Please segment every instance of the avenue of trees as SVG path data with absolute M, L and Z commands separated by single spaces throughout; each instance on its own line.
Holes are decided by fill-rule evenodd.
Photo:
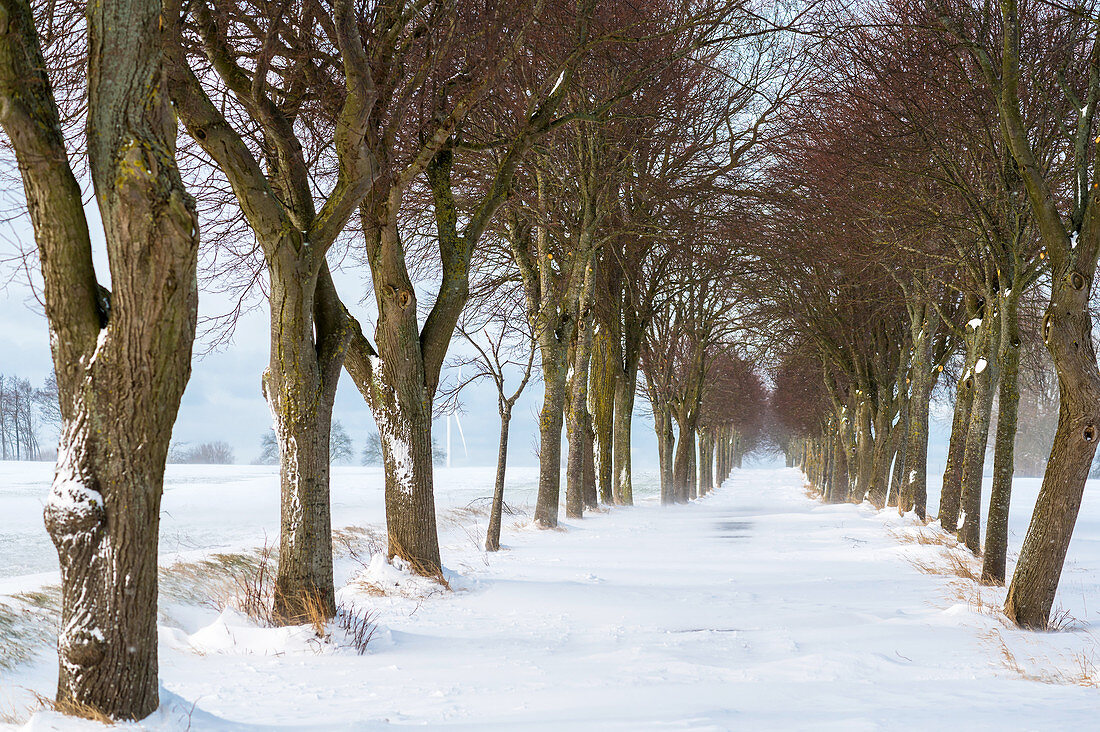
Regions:
M 954 416 L 937 522 L 983 559 L 982 582 L 1001 585 L 1007 578 L 1007 526 L 1022 387 L 1055 380 L 1059 415 L 1039 497 L 1010 582 L 1004 613 L 1021 627 L 1046 628 L 1096 445 L 1100 404 L 1090 301 L 1100 242 L 1100 142 L 1094 113 L 1100 88 L 1100 64 L 1095 5 L 1021 4 L 1013 0 L 981 5 L 939 0 L 892 0 L 862 6 L 850 21 L 852 30 L 830 38 L 815 70 L 814 92 L 805 94 L 774 159 L 780 189 L 770 223 L 771 244 L 756 255 L 768 274 L 754 308 L 783 325 L 773 404 L 790 460 L 803 467 L 828 501 L 864 500 L 927 516 L 929 402 L 937 389 L 953 398 Z M 992 488 L 984 497 L 982 480 L 992 446 Z
M 1006 615 L 1021 626 L 1045 629 L 1100 428 L 1100 386 L 1089 303 L 1100 246 L 1098 7 L 967 3 L 950 0 L 881 0 L 842 7 L 733 0 L 515 0 L 509 2 L 438 0 L 102 0 L 93 4 L 0 0 L 0 127 L 23 184 L 19 204 L 33 231 L 56 378 L 58 465 L 44 517 L 62 566 L 58 705 L 137 720 L 157 709 L 157 554 L 160 502 L 173 425 L 190 374 L 202 288 L 263 293 L 270 315 L 270 363 L 255 380 L 273 418 L 260 461 L 278 463 L 281 506 L 272 616 L 284 625 L 335 614 L 329 466 L 356 458 L 353 440 L 332 416 L 338 379 L 349 378 L 372 412 L 378 433 L 363 436 L 362 462 L 383 466 L 388 558 L 442 581 L 432 472 L 441 456 L 431 423 L 472 379 L 494 383 L 502 429 L 486 550 L 498 550 L 511 410 L 526 387 L 541 385 L 535 523 L 549 529 L 599 507 L 634 503 L 631 428 L 635 413 L 651 413 L 663 503 L 684 503 L 717 488 L 754 448 L 777 444 L 829 501 L 868 501 L 935 520 L 984 559 L 984 582 L 1006 581 L 1007 522 L 1020 411 L 1035 408 L 1020 393 L 1058 393 L 1058 424 L 1035 513 L 1009 588 Z M 952 401 L 955 418 L 937 518 L 928 516 L 928 439 L 931 404 Z M 226 462 L 227 446 L 208 442 L 194 459 Z M 991 443 L 993 487 L 986 503 L 981 483 Z

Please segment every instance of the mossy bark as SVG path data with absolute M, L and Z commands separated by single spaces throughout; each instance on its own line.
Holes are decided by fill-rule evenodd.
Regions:
M 39 252 L 62 422 L 56 471 L 44 513 L 46 528 L 58 552 L 61 577 L 61 627 L 58 639 L 58 703 L 88 706 L 115 719 L 141 719 L 158 708 L 157 606 L 158 534 L 164 467 L 173 424 L 188 377 L 197 318 L 197 218 L 174 161 L 176 122 L 164 90 L 164 63 L 157 31 L 161 4 L 144 0 L 107 0 L 88 7 L 88 159 L 104 233 L 113 292 L 98 286 L 79 186 L 69 165 L 58 112 L 28 3 L 17 0 L 0 1 L 0 121 L 17 157 Z
M 994 451 L 993 473 L 983 559 L 982 580 L 984 584 L 1001 585 L 1005 582 L 1008 535 L 1008 522 L 1014 467 L 1014 448 L 1018 422 L 1020 341 L 1018 309 L 1019 283 L 1014 282 L 1011 289 L 1001 294 L 1000 381 L 998 400 L 998 417 Z

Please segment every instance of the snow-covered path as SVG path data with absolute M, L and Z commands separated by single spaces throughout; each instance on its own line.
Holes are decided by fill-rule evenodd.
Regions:
M 371 728 L 375 721 L 475 729 L 604 729 L 925 728 L 948 723 L 973 729 L 1086 728 L 1096 724 L 1100 695 L 1096 689 L 1024 681 L 1004 667 L 993 635 L 1001 625 L 950 599 L 945 578 L 918 573 L 901 555 L 908 550 L 887 533 L 884 515 L 856 506 L 824 507 L 805 498 L 795 471 L 741 471 L 714 495 L 688 506 L 664 508 L 651 504 L 571 523 L 565 533 L 528 531 L 505 534 L 510 550 L 463 571 L 478 580 L 470 590 L 416 604 L 406 600 L 385 610 L 381 621 L 393 638 L 368 655 L 306 655 L 275 657 L 168 654 L 161 673 L 167 688 L 223 719 L 266 725 Z
M 201 655 L 184 645 L 162 642 L 161 678 L 177 711 L 160 717 L 165 727 L 198 729 L 374 729 L 400 724 L 467 730 L 565 729 L 658 730 L 828 729 L 1092 729 L 1100 712 L 1100 690 L 1026 680 L 1005 666 L 1001 643 L 1016 650 L 1019 659 L 1054 654 L 1066 638 L 1080 646 L 1082 634 L 1019 634 L 956 593 L 948 578 L 918 572 L 905 557 L 940 548 L 900 543 L 890 532 L 912 530 L 911 522 L 855 505 L 825 506 L 806 498 L 796 471 L 738 471 L 721 491 L 687 506 L 661 507 L 652 502 L 569 523 L 564 533 L 505 526 L 506 551 L 485 560 L 471 542 L 445 548 L 446 562 L 463 576 L 467 589 L 421 601 L 386 598 L 377 601 L 382 636 L 365 656 L 289 646 L 281 655 L 258 655 L 253 644 Z

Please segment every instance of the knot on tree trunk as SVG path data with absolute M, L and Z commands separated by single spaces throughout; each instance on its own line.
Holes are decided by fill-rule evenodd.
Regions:
M 105 640 L 100 630 L 94 629 L 80 628 L 63 634 L 59 641 L 59 645 L 62 649 L 65 657 L 68 662 L 81 668 L 90 668 L 99 664 L 105 656 Z

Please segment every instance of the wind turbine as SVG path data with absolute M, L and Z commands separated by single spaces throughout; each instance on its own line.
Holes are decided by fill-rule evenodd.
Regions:
M 451 420 L 452 414 L 447 414 L 447 450 L 446 467 L 450 469 L 452 465 Z M 455 423 L 457 424 L 464 451 L 464 455 L 468 458 L 468 450 L 457 409 L 458 405 L 456 398 L 455 409 L 453 413 Z M 458 382 L 461 386 L 462 374 L 461 365 L 459 367 Z

